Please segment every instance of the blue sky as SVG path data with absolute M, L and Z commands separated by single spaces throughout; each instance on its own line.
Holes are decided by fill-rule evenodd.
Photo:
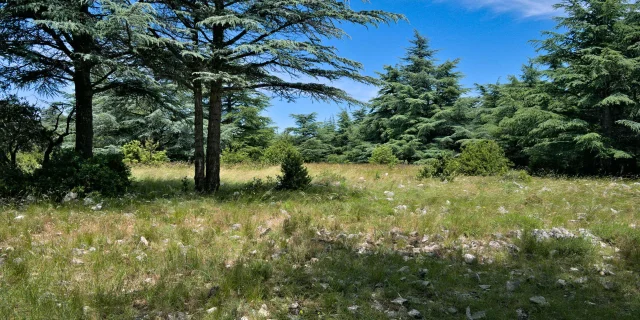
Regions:
M 340 55 L 363 63 L 365 68 L 364 73 L 373 76 L 386 65 L 394 65 L 400 60 L 413 35 L 413 30 L 417 30 L 430 39 L 432 47 L 440 50 L 438 57 L 441 61 L 460 58 L 459 70 L 464 74 L 463 85 L 470 88 L 476 83 L 493 83 L 511 74 L 518 74 L 522 65 L 536 55 L 535 49 L 529 40 L 540 39 L 542 31 L 554 29 L 555 24 L 551 17 L 558 14 L 553 8 L 554 0 L 372 0 L 368 3 L 364 3 L 360 0 L 350 0 L 353 9 L 382 10 L 405 14 L 410 21 L 387 26 L 367 29 L 360 27 L 344 26 L 351 38 L 332 42 L 339 50 Z M 293 113 L 306 113 L 317 112 L 319 120 L 326 120 L 346 106 L 300 99 L 292 103 L 275 99 L 267 112 L 280 130 L 295 125 L 289 115 Z M 333 84 L 345 90 L 358 99 L 366 101 L 376 95 L 376 88 L 343 80 Z

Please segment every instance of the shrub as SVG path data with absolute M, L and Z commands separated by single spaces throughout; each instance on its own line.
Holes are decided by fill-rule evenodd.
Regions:
M 434 158 L 423 161 L 425 164 L 420 170 L 417 179 L 435 178 L 439 178 L 443 181 L 453 181 L 460 171 L 460 164 L 458 160 L 454 158 L 451 154 L 442 154 L 439 158 L 435 159 Z
M 221 156 L 221 162 L 225 164 L 235 165 L 238 164 L 247 163 L 251 162 L 251 158 L 250 157 L 246 152 L 242 151 L 234 151 L 236 152 L 224 150 Z
M 137 140 L 133 140 L 122 147 L 122 151 L 124 155 L 124 161 L 128 163 L 137 164 L 135 163 L 146 164 L 156 164 L 170 161 L 165 151 L 158 151 L 159 143 L 155 143 L 150 140 L 143 143 Z
M 35 191 L 42 194 L 51 195 L 55 200 L 59 200 L 67 193 L 71 191 L 86 194 L 93 192 L 98 192 L 106 196 L 115 196 L 122 195 L 130 185 L 130 170 L 123 160 L 123 154 L 112 154 L 96 155 L 89 159 L 83 159 L 73 151 L 65 150 L 54 155 L 50 161 L 34 172 L 33 178 Z
M 278 165 L 282 164 L 286 155 L 292 152 L 296 152 L 297 150 L 291 143 L 285 140 L 278 140 L 268 147 L 263 154 L 262 159 L 262 163 L 269 165 Z
M 479 140 L 477 141 L 472 141 L 464 145 L 461 153 L 458 159 L 460 166 L 461 172 L 467 175 L 478 176 L 491 176 L 506 173 L 511 165 L 510 161 L 505 156 L 503 149 L 495 141 L 489 140 Z
M 294 149 L 288 151 L 285 155 L 281 166 L 282 176 L 278 176 L 278 188 L 288 190 L 299 190 L 308 187 L 312 180 L 304 164 L 301 153 Z
M 349 163 L 348 159 L 347 158 L 345 155 L 340 155 L 332 154 L 328 156 L 327 157 L 326 161 L 327 163 L 336 164 L 345 164 Z
M 509 181 L 530 182 L 531 182 L 532 178 L 525 170 L 511 170 L 507 172 L 502 176 L 502 180 Z
M 373 150 L 372 155 L 369 160 L 370 163 L 375 164 L 387 164 L 392 166 L 398 164 L 398 158 L 394 155 L 391 147 L 383 145 L 377 147 Z
M 24 195 L 27 189 L 27 185 L 28 175 L 18 168 L 11 166 L 0 166 L 0 198 L 12 198 Z

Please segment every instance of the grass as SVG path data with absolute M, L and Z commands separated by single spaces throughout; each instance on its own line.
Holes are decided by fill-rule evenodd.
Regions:
M 461 319 L 482 312 L 491 319 L 553 319 L 636 319 L 640 306 L 640 232 L 636 227 L 640 219 L 640 185 L 636 180 L 536 178 L 528 182 L 497 177 L 461 177 L 450 183 L 434 180 L 416 181 L 418 168 L 409 166 L 339 165 L 307 165 L 316 182 L 309 190 L 293 192 L 275 191 L 272 186 L 280 168 L 223 168 L 223 187 L 214 198 L 191 193 L 190 166 L 134 167 L 135 186 L 127 196 L 117 199 L 92 198 L 103 203 L 103 209 L 95 211 L 81 200 L 60 205 L 46 201 L 0 207 L 0 310 L 0 319 L 225 319 L 290 319 L 409 319 L 414 308 L 426 319 Z M 532 230 L 562 227 L 576 234 L 583 228 L 598 237 L 537 240 Z M 546 306 L 529 301 L 535 296 L 545 297 Z M 464 254 L 474 254 L 475 261 L 464 262 Z

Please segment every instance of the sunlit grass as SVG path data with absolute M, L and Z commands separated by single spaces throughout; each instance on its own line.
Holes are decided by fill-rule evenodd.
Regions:
M 295 316 L 305 319 L 389 319 L 389 312 L 397 312 L 395 318 L 409 318 L 407 311 L 417 309 L 425 319 L 462 319 L 468 306 L 472 312 L 486 311 L 487 319 L 516 319 L 519 308 L 533 319 L 638 318 L 640 280 L 640 234 L 637 228 L 640 218 L 640 184 L 636 181 L 614 181 L 610 179 L 575 179 L 535 178 L 529 182 L 505 180 L 500 177 L 461 177 L 452 182 L 415 179 L 419 168 L 410 166 L 335 165 L 317 164 L 308 165 L 315 184 L 306 191 L 276 191 L 273 184 L 280 168 L 227 167 L 222 170 L 223 187 L 215 197 L 203 196 L 192 192 L 192 167 L 178 164 L 157 167 L 133 167 L 134 184 L 128 195 L 119 199 L 104 199 L 95 195 L 92 200 L 103 203 L 103 210 L 95 211 L 81 200 L 63 204 L 43 202 L 3 207 L 0 212 L 0 318 L 39 319 L 117 319 L 190 317 L 216 319 L 261 319 L 263 303 L 271 319 Z M 528 234 L 531 230 L 562 227 L 576 233 L 583 228 L 603 239 L 601 244 L 579 238 L 538 242 Z M 413 253 L 413 249 L 436 243 L 442 248 L 429 253 Z M 488 241 L 502 241 L 518 248 L 489 249 Z M 534 305 L 529 299 L 534 296 L 544 296 L 549 306 Z M 466 265 L 461 257 L 466 253 L 476 254 L 478 261 Z M 506 290 L 507 280 L 521 283 L 515 291 Z M 402 307 L 391 302 L 399 296 L 409 301 Z M 521 229 L 523 237 L 508 236 Z

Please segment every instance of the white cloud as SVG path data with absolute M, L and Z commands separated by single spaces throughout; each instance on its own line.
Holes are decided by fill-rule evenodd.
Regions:
M 480 8 L 489 8 L 499 13 L 508 12 L 514 12 L 519 14 L 524 17 L 540 17 L 551 16 L 557 14 L 556 10 L 552 6 L 560 1 L 558 0 L 436 0 L 439 2 L 457 2 L 467 7 L 475 9 Z

